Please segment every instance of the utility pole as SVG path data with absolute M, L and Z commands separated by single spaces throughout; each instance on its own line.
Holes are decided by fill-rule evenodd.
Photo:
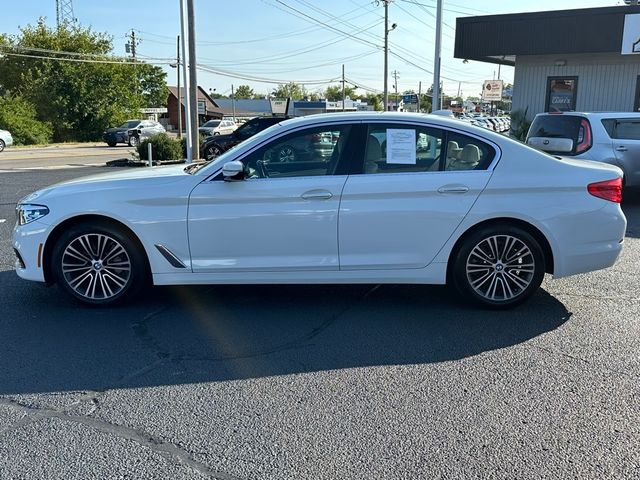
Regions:
M 396 69 L 391 73 L 394 78 L 395 101 L 395 110 L 398 111 L 398 94 L 397 81 L 399 77 L 399 73 Z
M 189 71 L 190 93 L 189 101 L 191 113 L 191 129 L 190 133 L 192 148 L 192 156 L 194 160 L 199 160 L 198 104 L 197 103 L 198 88 L 196 66 L 196 49 L 195 26 L 195 21 L 194 0 L 187 0 L 188 39 L 189 55 Z
M 436 27 L 435 49 L 434 60 L 434 76 L 432 102 L 432 112 L 440 109 L 440 78 L 441 48 L 442 26 L 442 0 L 437 0 Z
M 74 16 L 72 0 L 56 0 L 56 22 L 57 28 L 66 23 L 71 23 L 76 20 Z
M 388 36 L 389 32 L 395 29 L 397 25 L 393 23 L 390 30 L 388 24 L 388 7 L 392 0 L 376 0 L 376 5 L 382 2 L 384 6 L 384 89 L 383 98 L 384 110 L 388 112 Z
M 342 112 L 345 112 L 345 98 L 346 100 L 345 91 L 345 67 L 343 63 L 342 65 Z
M 418 102 L 417 109 L 417 113 L 420 113 L 421 111 L 421 81 L 419 81 L 418 96 Z
M 185 87 L 185 100 L 184 104 L 186 116 L 185 115 L 186 137 L 186 163 L 191 163 L 193 158 L 192 153 L 193 148 L 191 132 L 192 128 L 191 119 L 190 99 L 191 97 L 190 93 L 189 70 L 186 65 L 191 61 L 187 55 L 187 42 L 188 34 L 185 23 L 185 18 L 187 14 L 184 2 L 186 0 L 180 0 L 180 15 L 182 39 L 181 43 L 183 62 L 183 75 Z
M 127 53 L 131 53 L 133 61 L 137 60 L 136 59 L 136 48 L 137 46 L 140 42 L 140 40 L 137 40 L 135 35 L 135 31 L 132 29 L 130 33 L 127 36 L 128 39 L 129 37 L 129 41 L 126 45 L 126 51 Z
M 180 34 L 177 37 L 177 60 L 176 64 L 177 74 L 177 88 L 178 110 L 178 138 L 182 138 L 182 110 L 183 112 L 182 103 L 182 99 L 180 77 Z
M 232 83 L 231 87 L 232 97 L 232 116 L 234 123 L 236 122 L 235 107 L 235 101 L 234 86 Z

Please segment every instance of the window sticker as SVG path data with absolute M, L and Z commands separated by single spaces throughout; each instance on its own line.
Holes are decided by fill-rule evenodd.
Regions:
M 386 129 L 387 142 L 386 151 L 386 162 L 390 164 L 416 164 L 416 133 L 414 129 Z

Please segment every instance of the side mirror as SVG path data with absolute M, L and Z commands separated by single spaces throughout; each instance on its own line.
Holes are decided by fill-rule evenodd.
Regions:
M 223 167 L 222 173 L 225 181 L 241 181 L 245 179 L 244 165 L 240 160 L 234 160 L 226 163 Z

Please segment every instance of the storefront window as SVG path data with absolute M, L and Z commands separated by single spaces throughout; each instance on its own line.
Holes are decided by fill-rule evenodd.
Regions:
M 576 111 L 576 106 L 577 82 L 577 77 L 548 77 L 547 82 L 547 92 L 545 112 L 555 112 Z

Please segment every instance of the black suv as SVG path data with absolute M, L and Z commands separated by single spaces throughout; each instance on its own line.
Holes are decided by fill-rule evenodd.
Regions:
M 243 141 L 273 125 L 289 118 L 280 116 L 282 117 L 257 117 L 250 120 L 245 123 L 233 132 L 231 134 L 210 136 L 203 141 L 200 146 L 200 156 L 202 159 L 211 160 Z

